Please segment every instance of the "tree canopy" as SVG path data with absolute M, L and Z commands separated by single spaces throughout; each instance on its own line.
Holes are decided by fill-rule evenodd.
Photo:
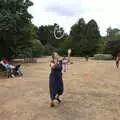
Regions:
M 63 48 L 69 49 L 67 48 L 72 48 L 73 50 L 74 55 L 81 56 L 85 56 L 87 55 L 92 56 L 97 52 L 97 48 L 99 43 L 100 34 L 98 26 L 95 20 L 92 20 L 87 23 L 85 23 L 85 21 L 82 17 L 81 19 L 71 27 L 70 36 L 69 34 L 68 40 L 67 38 L 65 42 L 64 40 L 64 44 L 66 45 L 62 45 L 65 47 Z
M 97 53 L 109 53 L 115 56 L 120 52 L 120 30 L 117 28 L 112 29 L 110 26 L 107 30 L 107 35 L 103 37 L 100 34 L 99 28 L 97 23 L 94 19 L 90 20 L 87 24 L 84 19 L 85 18 L 81 18 L 74 24 L 71 27 L 70 33 L 68 35 L 64 30 L 63 26 L 61 26 L 56 23 L 52 25 L 47 25 L 35 26 L 31 21 L 33 17 L 32 16 L 28 11 L 28 8 L 32 6 L 34 4 L 29 0 L 0 0 L 0 58 L 5 57 L 9 58 L 20 57 L 38 57 L 42 55 L 49 55 L 54 51 L 58 51 L 63 55 L 67 55 L 67 51 L 70 47 L 72 50 L 72 54 L 75 56 L 92 56 Z M 59 39 L 57 39 L 54 33 L 54 32 L 56 26 L 60 29 L 62 33 L 65 33 L 63 37 Z M 56 34 L 60 35 L 60 31 Z
M 1 56 L 9 57 L 13 56 L 17 56 L 17 53 L 18 49 L 22 51 L 26 49 L 26 48 L 30 46 L 30 41 L 32 38 L 31 29 L 30 29 L 32 25 L 31 22 L 32 17 L 31 14 L 28 13 L 28 8 L 34 4 L 31 1 L 27 0 L 3 0 L 5 1 L 0 1 L 0 40 L 1 42 L 0 46 Z

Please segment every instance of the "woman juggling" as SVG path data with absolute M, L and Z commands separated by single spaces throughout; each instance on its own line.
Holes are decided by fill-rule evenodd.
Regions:
M 59 97 L 59 96 L 63 94 L 63 90 L 64 90 L 63 86 L 62 73 L 62 60 L 60 58 L 59 54 L 56 52 L 52 54 L 52 61 L 50 63 L 51 72 L 49 76 L 49 84 L 50 94 L 51 102 L 50 106 L 52 107 L 56 106 L 54 104 L 54 100 L 57 100 L 59 104 L 61 101 Z

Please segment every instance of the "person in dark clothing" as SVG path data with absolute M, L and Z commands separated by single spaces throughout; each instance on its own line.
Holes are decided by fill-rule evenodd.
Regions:
M 51 72 L 49 76 L 49 87 L 50 91 L 51 105 L 50 103 L 51 107 L 52 107 L 56 106 L 54 104 L 54 100 L 57 100 L 60 104 L 61 101 L 59 97 L 59 96 L 63 94 L 63 90 L 64 90 L 63 86 L 62 73 L 62 60 L 58 60 L 58 56 L 56 56 L 57 53 L 54 54 L 54 59 L 52 60 L 50 64 L 51 70 Z M 57 59 L 55 62 L 56 57 Z M 53 59 L 53 56 L 52 57 Z
M 88 61 L 89 57 L 87 56 L 85 56 L 86 61 Z

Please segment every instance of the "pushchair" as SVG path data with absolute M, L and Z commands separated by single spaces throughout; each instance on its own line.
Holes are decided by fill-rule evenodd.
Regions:
M 5 74 L 5 76 L 9 77 L 7 78 L 14 76 L 12 75 L 16 76 L 20 76 L 18 77 L 23 76 L 23 74 L 20 70 L 21 64 L 16 65 L 14 68 L 8 67 L 10 68 L 6 68 L 4 65 L 0 64 L 0 68 Z
M 15 76 L 19 76 L 19 77 L 23 76 L 23 74 L 20 69 L 21 65 L 22 64 L 19 64 L 15 66 L 16 67 L 12 69 L 10 73 L 10 76 L 14 75 Z
M 9 68 L 8 71 L 8 78 L 11 77 L 15 77 L 19 76 L 19 77 L 23 76 L 23 74 L 20 70 L 20 68 L 21 64 L 20 64 L 18 65 L 17 65 L 13 68 Z

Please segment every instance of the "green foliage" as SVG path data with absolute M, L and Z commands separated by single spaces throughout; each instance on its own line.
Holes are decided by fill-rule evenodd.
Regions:
M 112 54 L 114 56 L 116 56 L 120 51 L 120 30 L 116 28 L 112 29 L 110 26 L 107 30 L 107 36 L 103 37 L 100 38 L 99 46 L 97 52 L 97 53 L 101 53 Z
M 51 55 L 53 51 L 54 52 L 57 51 L 57 48 L 53 47 L 51 44 L 47 44 L 44 46 L 45 48 L 44 54 L 47 55 Z
M 87 41 L 86 45 L 87 44 L 86 52 L 91 56 L 95 54 L 96 52 L 97 54 L 97 49 L 99 45 L 100 34 L 98 26 L 95 20 L 90 20 L 86 26 L 86 35 L 87 39 L 86 37 Z
M 69 48 L 73 48 L 72 43 L 72 39 L 69 37 L 68 37 L 62 42 L 61 42 L 60 46 L 59 51 L 61 55 L 67 55 L 68 53 L 67 52 Z
M 85 51 L 86 45 L 85 30 L 85 22 L 83 18 L 81 18 L 78 22 L 71 27 L 70 37 L 69 38 L 71 42 L 71 44 L 70 42 L 73 52 L 73 54 L 79 56 L 79 55 L 84 56 L 85 53 L 83 52 L 83 48 Z
M 28 58 L 32 57 L 32 52 L 31 48 L 24 48 L 23 50 L 19 49 L 18 48 L 16 54 L 17 52 L 17 57 L 20 58 L 27 58 L 28 56 Z
M 116 56 L 120 51 L 120 36 L 119 38 L 115 38 L 108 41 L 106 51 L 110 53 L 114 56 Z
M 28 47 L 31 39 L 31 32 L 30 28 L 31 24 L 31 20 L 32 16 L 27 11 L 30 6 L 34 4 L 31 1 L 27 0 L 3 0 L 5 1 L 0 1 L 0 42 L 1 40 L 0 49 L 0 56 L 9 57 L 14 56 L 12 55 L 16 56 L 17 49 L 19 49 L 21 45 L 22 50 L 23 48 L 26 49 L 26 44 Z M 24 44 L 24 48 L 23 46 Z
M 94 54 L 94 59 L 99 60 L 112 60 L 113 58 L 114 57 L 110 54 L 96 54 L 95 56 Z
M 23 44 L 23 47 L 21 46 L 20 45 L 16 52 L 17 53 L 17 57 L 22 58 L 31 57 L 29 58 L 34 57 L 39 57 L 43 55 L 44 51 L 44 47 L 40 41 L 41 40 L 39 40 L 33 39 L 35 40 L 31 40 L 30 46 L 27 47 L 26 45 L 25 49 Z
M 80 20 L 71 27 L 70 35 L 69 35 L 68 39 L 66 39 L 61 45 L 61 49 L 62 47 L 63 51 L 67 50 L 68 48 L 72 48 L 73 54 L 73 55 L 78 56 L 87 56 L 85 55 L 93 56 L 96 52 L 97 54 L 97 49 L 99 45 L 100 33 L 96 22 L 93 20 L 90 21 L 86 24 L 83 18 L 80 19 Z
M 107 37 L 101 37 L 99 40 L 98 48 L 97 49 L 97 53 L 101 54 L 104 53 L 105 53 L 107 45 L 108 39 Z
M 66 40 L 68 36 L 66 33 L 63 38 L 59 39 L 56 39 L 54 35 L 54 29 L 56 25 L 59 27 L 61 27 L 57 24 L 53 24 L 55 25 L 50 25 L 40 26 L 37 31 L 37 34 L 38 38 L 44 46 L 45 49 L 44 54 L 47 55 L 51 55 L 52 52 L 58 51 L 62 53 L 63 52 L 65 47 L 64 48 L 64 44 L 65 38 Z M 63 28 L 61 28 L 62 32 L 64 32 Z
M 62 38 L 59 40 L 55 38 L 54 33 L 54 29 L 56 25 L 59 27 L 61 27 L 57 24 L 53 24 L 55 25 L 47 25 L 49 26 L 45 25 L 46 26 L 40 26 L 38 29 L 37 36 L 38 34 L 38 39 L 40 39 L 43 45 L 49 44 L 54 47 L 57 48 L 58 48 L 62 40 L 63 42 L 64 38 Z M 64 32 L 63 28 L 61 28 L 62 32 Z
M 35 57 L 39 57 L 43 55 L 44 51 L 44 47 L 40 41 L 35 39 L 35 40 L 32 41 L 32 56 Z
M 120 51 L 120 30 L 116 28 L 114 29 L 108 28 L 108 33 L 106 45 L 105 52 L 108 53 L 113 54 L 111 55 L 116 56 Z
M 86 24 L 83 18 L 79 19 L 77 23 L 74 24 L 71 28 L 70 34 L 69 35 L 65 34 L 65 36 L 59 40 L 55 38 L 54 33 L 54 29 L 56 25 L 64 32 L 63 28 L 58 25 L 59 24 L 50 25 L 46 25 L 38 27 L 31 23 L 32 15 L 28 13 L 28 8 L 34 4 L 29 0 L 0 0 L 0 52 L 0 57 L 6 57 L 10 58 L 17 57 L 38 57 L 44 54 L 45 55 L 51 55 L 51 53 L 55 51 L 59 51 L 62 55 L 67 55 L 67 52 L 68 48 L 72 48 L 72 55 L 77 56 L 92 56 L 97 53 L 106 53 L 111 54 L 115 57 L 120 51 L 120 30 L 116 28 L 114 29 L 113 30 L 110 26 L 107 30 L 107 36 L 103 37 L 100 36 L 99 28 L 95 20 L 91 20 L 87 23 Z

